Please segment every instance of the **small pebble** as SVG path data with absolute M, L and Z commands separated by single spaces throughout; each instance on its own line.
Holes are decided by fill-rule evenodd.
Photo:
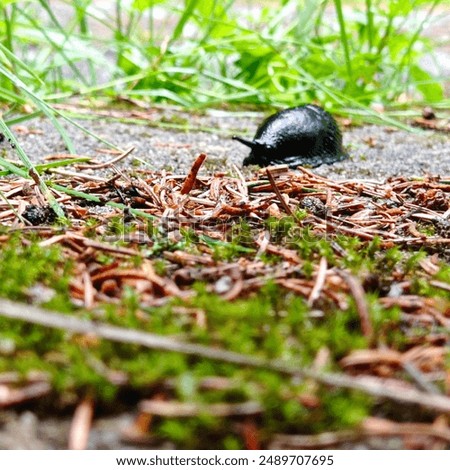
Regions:
M 430 106 L 426 106 L 425 108 L 424 106 L 422 113 L 422 117 L 427 120 L 432 120 L 436 118 L 435 112 L 434 111 Z
M 223 294 L 227 292 L 231 289 L 233 282 L 232 278 L 229 276 L 223 276 L 217 280 L 214 286 L 214 289 L 217 294 Z

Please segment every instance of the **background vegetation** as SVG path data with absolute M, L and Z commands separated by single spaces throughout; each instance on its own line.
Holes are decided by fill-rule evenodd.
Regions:
M 375 103 L 392 106 L 407 101 L 447 104 L 444 100 L 443 77 L 424 68 L 420 59 L 427 53 L 427 61 L 439 72 L 439 63 L 433 57 L 434 41 L 423 36 L 423 29 L 446 14 L 447 1 L 439 0 L 341 2 L 341 0 L 285 0 L 261 2 L 226 0 L 187 0 L 183 3 L 167 0 L 137 0 L 108 2 L 108 8 L 92 0 L 51 2 L 44 0 L 25 1 L 3 0 L 0 16 L 0 99 L 8 104 L 9 113 L 31 100 L 43 113 L 42 99 L 48 104 L 74 96 L 123 98 L 181 105 L 190 108 L 235 105 L 257 105 L 286 106 L 317 100 L 325 106 L 349 113 L 371 114 L 367 107 Z

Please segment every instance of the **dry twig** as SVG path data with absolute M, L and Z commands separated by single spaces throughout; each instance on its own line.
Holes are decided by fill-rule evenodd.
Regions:
M 91 397 L 86 397 L 80 402 L 75 411 L 71 425 L 69 434 L 68 447 L 71 450 L 83 450 L 87 448 L 88 441 L 93 415 L 94 405 Z
M 186 342 L 177 341 L 171 338 L 136 330 L 120 328 L 103 323 L 89 321 L 70 316 L 54 313 L 35 306 L 28 306 L 25 310 L 23 304 L 1 299 L 0 306 L 0 315 L 58 329 L 78 333 L 88 333 L 108 340 L 139 345 L 152 349 L 176 352 L 226 362 L 237 365 L 269 369 L 284 374 L 309 378 L 328 386 L 347 388 L 363 391 L 367 394 L 400 402 L 416 404 L 433 411 L 446 413 L 450 413 L 450 397 L 436 395 L 420 392 L 410 388 L 391 386 L 388 381 L 383 381 L 370 377 L 353 377 L 340 374 L 323 373 L 308 369 L 297 367 L 281 361 L 270 361 L 229 351 Z

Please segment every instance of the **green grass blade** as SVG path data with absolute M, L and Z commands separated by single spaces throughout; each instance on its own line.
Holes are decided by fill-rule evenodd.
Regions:
M 13 63 L 17 65 L 28 73 L 30 74 L 30 76 L 37 80 L 40 85 L 45 85 L 45 84 L 41 79 L 35 72 L 35 71 L 24 62 L 15 54 L 13 53 L 0 42 L 0 51 L 9 59 L 11 63 Z
M 74 157 L 76 158 L 71 158 L 59 160 L 43 164 L 39 164 L 35 165 L 35 167 L 39 172 L 43 172 L 50 169 L 62 167 L 72 165 L 77 163 L 81 163 L 90 161 L 92 159 L 89 157 Z
M 38 182 L 40 190 L 47 201 L 58 217 L 64 219 L 65 215 L 62 209 L 48 188 L 44 180 L 43 180 L 33 164 L 20 145 L 15 136 L 6 125 L 3 119 L 0 116 L 0 129 L 12 146 L 15 149 L 23 163 L 28 170 L 26 177 L 33 175 L 33 179 Z M 19 176 L 23 176 L 22 170 Z
M 115 207 L 120 209 L 129 211 L 133 215 L 141 217 L 152 220 L 156 219 L 156 217 L 141 210 L 132 208 L 124 204 L 112 202 L 108 202 L 104 203 L 99 197 L 80 191 L 74 190 L 53 182 L 49 181 L 48 185 L 52 187 L 56 190 L 62 192 L 71 196 L 108 206 Z
M 0 100 L 6 102 L 10 102 L 10 103 L 22 105 L 26 103 L 26 100 L 18 94 L 11 90 L 5 89 L 7 88 L 0 87 Z
M 191 17 L 196 7 L 200 0 L 189 0 L 174 30 L 169 42 L 169 46 L 173 44 L 181 35 L 186 24 Z
M 2 191 L 0 191 L 0 198 L 3 199 L 10 209 L 13 214 L 23 223 L 25 224 L 27 223 L 25 219 L 18 213 L 16 209 L 10 202 L 6 197 Z
M 47 1 L 43 0 L 38 0 L 42 7 L 47 13 L 60 34 L 65 38 L 61 45 L 52 40 L 51 36 L 47 33 L 46 28 L 42 28 L 40 20 L 36 20 L 25 12 L 21 12 L 35 28 L 35 29 L 40 31 L 51 46 L 56 51 L 63 57 L 66 63 L 71 69 L 77 78 L 85 85 L 87 85 L 87 81 L 76 65 L 74 63 L 67 55 L 64 50 L 64 45 L 70 41 L 70 36 L 58 21 L 49 5 Z
M 7 119 L 5 114 L 4 118 L 5 122 L 8 127 L 22 123 L 40 116 L 42 115 L 42 111 L 38 110 L 32 113 L 26 114 L 25 114 L 13 117 L 14 118 L 8 119 Z
M 6 170 L 4 173 L 7 174 L 12 174 L 26 179 L 30 178 L 28 172 L 2 157 L 0 157 L 0 166 Z
M 60 124 L 57 120 L 54 115 L 54 110 L 43 100 L 39 97 L 21 80 L 4 67 L 5 66 L 0 65 L 0 74 L 2 74 L 12 82 L 15 86 L 23 91 L 43 113 L 47 116 L 54 126 L 58 131 L 63 139 L 68 149 L 69 153 L 76 153 L 74 146 L 70 138 L 64 128 Z
M 108 146 L 109 147 L 122 152 L 124 151 L 122 148 L 112 143 L 93 132 L 88 129 L 72 119 L 67 114 L 60 111 L 52 107 L 53 112 L 72 125 L 80 130 L 87 135 L 91 136 L 96 140 Z M 69 151 L 69 153 L 77 153 L 75 152 Z
M 338 18 L 341 40 L 344 51 L 346 65 L 349 82 L 352 82 L 353 78 L 353 73 L 351 61 L 349 44 L 345 26 L 345 22 L 343 13 L 342 4 L 341 0 L 334 0 L 334 2 Z
M 366 8 L 367 33 L 368 45 L 368 49 L 370 53 L 372 50 L 373 45 L 374 41 L 374 34 L 373 17 L 372 4 L 372 0 L 365 0 Z

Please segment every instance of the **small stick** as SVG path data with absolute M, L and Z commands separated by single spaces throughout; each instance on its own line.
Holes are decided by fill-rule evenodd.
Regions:
M 88 175 L 83 173 L 74 171 L 64 170 L 58 168 L 54 168 L 49 170 L 49 172 L 63 176 L 72 177 L 83 180 L 90 181 L 100 182 L 103 183 L 107 181 L 105 178 L 100 177 L 92 175 Z
M 237 174 L 242 184 L 242 195 L 244 199 L 244 200 L 248 201 L 248 187 L 247 187 L 245 178 L 239 168 L 234 164 L 232 166 L 234 170 Z
M 84 288 L 84 301 L 85 307 L 87 310 L 91 310 L 94 304 L 94 298 L 95 292 L 89 272 L 87 270 L 83 272 L 82 276 Z
M 431 382 L 427 380 L 420 370 L 415 366 L 413 362 L 407 361 L 402 364 L 403 368 L 412 378 L 416 383 L 420 389 L 426 392 L 434 394 L 441 394 L 440 390 Z
M 194 186 L 196 179 L 196 177 L 203 163 L 207 157 L 206 154 L 202 153 L 197 157 L 192 166 L 186 178 L 181 189 L 181 194 L 183 195 L 187 194 L 191 191 Z
M 270 444 L 269 449 L 285 450 L 286 449 L 327 449 L 334 448 L 339 445 L 363 440 L 373 437 L 383 437 L 387 438 L 395 436 L 405 437 L 410 436 L 430 437 L 436 439 L 446 442 L 450 442 L 450 432 L 446 429 L 440 429 L 433 425 L 422 423 L 398 423 L 379 418 L 368 417 L 364 420 L 359 429 L 328 432 L 313 435 L 285 434 L 278 434 Z
M 291 216 L 294 217 L 294 215 L 292 211 L 289 206 L 284 199 L 278 187 L 277 186 L 272 174 L 268 168 L 267 167 L 266 172 L 271 185 L 286 213 Z
M 29 400 L 40 398 L 47 395 L 51 392 L 51 385 L 46 382 L 38 382 L 27 385 L 19 389 L 10 388 L 1 384 L 0 389 L 0 409 L 6 407 L 15 405 L 20 404 Z
M 325 257 L 321 257 L 315 284 L 311 292 L 307 302 L 308 306 L 312 307 L 314 303 L 319 297 L 325 282 L 327 266 L 327 261 Z
M 135 150 L 135 147 L 132 146 L 116 157 L 109 161 L 102 163 L 98 164 L 82 165 L 76 165 L 81 169 L 100 169 L 105 168 L 116 163 L 125 158 Z
M 210 404 L 188 403 L 158 400 L 142 400 L 139 406 L 141 412 L 156 416 L 184 418 L 195 417 L 204 414 L 217 417 L 244 416 L 261 414 L 263 410 L 260 404 L 255 401 L 249 401 L 241 403 L 218 403 Z
M 71 450 L 82 450 L 86 449 L 88 443 L 89 433 L 91 427 L 93 414 L 93 401 L 91 397 L 85 397 L 78 405 L 75 411 L 71 425 L 69 435 L 68 448 Z
M 101 338 L 122 343 L 139 345 L 150 349 L 175 352 L 237 365 L 270 370 L 287 375 L 311 378 L 324 385 L 358 390 L 370 395 L 403 403 L 415 404 L 436 412 L 450 413 L 450 397 L 422 392 L 413 389 L 390 385 L 388 381 L 369 376 L 355 377 L 344 374 L 319 372 L 309 368 L 302 368 L 286 361 L 274 360 L 266 360 L 258 356 L 252 356 L 208 346 L 180 341 L 173 338 L 137 330 L 123 328 L 57 313 L 31 305 L 27 305 L 0 298 L 0 316 L 25 321 L 32 323 L 72 332 L 93 334 Z
M 450 284 L 442 281 L 432 280 L 431 279 L 428 283 L 434 287 L 442 289 L 448 291 L 446 292 L 450 292 Z
M 364 294 L 364 290 L 360 282 L 353 276 L 344 271 L 339 271 L 339 274 L 344 280 L 348 286 L 355 300 L 357 309 L 361 324 L 361 328 L 362 332 L 368 339 L 372 338 L 373 334 L 373 330 L 370 318 L 368 306 Z

